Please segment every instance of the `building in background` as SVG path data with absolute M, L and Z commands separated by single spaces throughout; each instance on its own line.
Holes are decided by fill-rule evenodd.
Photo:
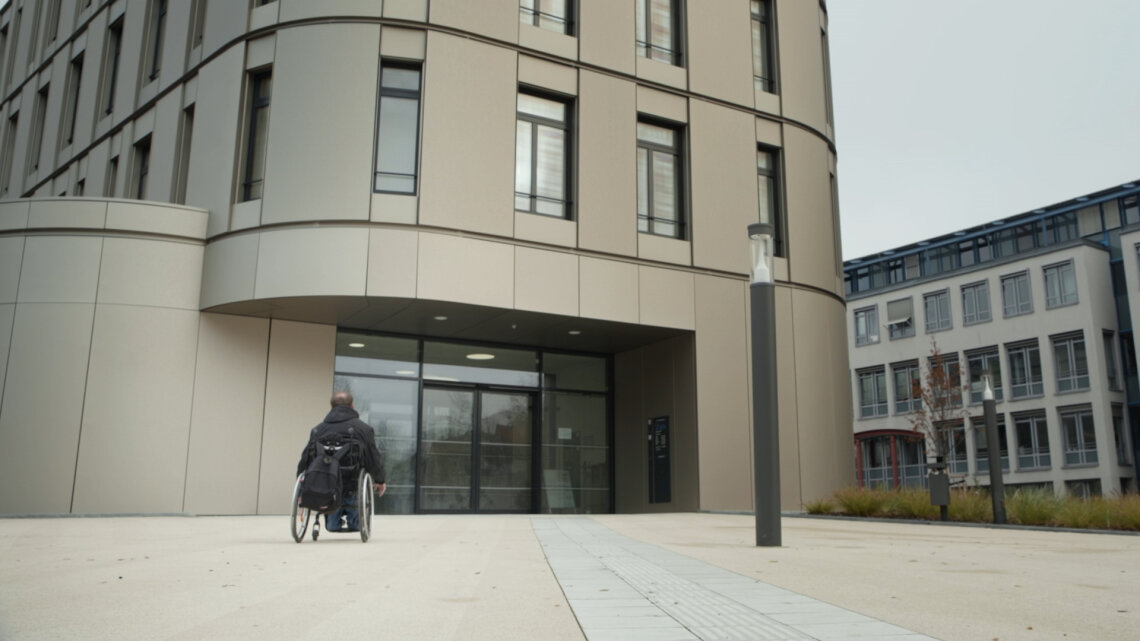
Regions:
M 1140 184 L 1129 183 L 1029 212 L 845 263 L 857 476 L 860 485 L 893 487 L 925 484 L 927 447 L 909 422 L 920 403 L 915 387 L 930 366 L 935 347 L 943 358 L 935 360 L 964 389 L 961 405 L 949 425 L 947 460 L 951 474 L 971 485 L 988 485 L 991 444 L 986 443 L 982 405 L 982 375 L 989 372 L 994 383 L 1004 484 L 1007 488 L 1040 487 L 1083 496 L 1136 491 L 1136 449 L 1140 392 L 1132 320 L 1140 311 L 1140 278 L 1136 261 L 1140 248 Z
M 349 389 L 387 454 L 390 492 L 378 505 L 387 512 L 612 512 L 751 509 L 747 224 L 766 219 L 778 227 L 777 281 L 783 505 L 792 510 L 851 481 L 849 409 L 824 3 L 739 0 L 694 5 L 680 0 L 570 1 L 468 0 L 12 0 L 0 14 L 0 438 L 0 513 L 287 513 L 298 454 L 334 389 Z

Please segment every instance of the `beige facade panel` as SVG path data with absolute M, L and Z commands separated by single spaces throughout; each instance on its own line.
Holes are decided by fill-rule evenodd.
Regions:
M 693 261 L 696 266 L 732 272 L 746 272 L 749 264 L 747 225 L 759 222 L 759 213 L 756 166 L 756 146 L 752 138 L 755 118 L 747 113 L 694 99 L 690 102 L 691 122 L 691 184 Z
M 0 231 L 19 229 L 24 229 L 28 226 L 28 222 L 30 213 L 31 200 L 20 200 L 18 201 L 0 202 Z
M 279 21 L 280 2 L 268 2 L 270 3 L 252 6 L 249 15 L 248 31 L 255 31 L 272 27 Z
M 79 441 L 94 311 L 93 304 L 30 303 L 16 306 L 0 416 L 0 465 L 9 476 L 0 495 L 0 514 L 67 513 L 71 511 L 76 457 Z
M 571 248 L 577 246 L 577 226 L 576 221 L 525 212 L 515 211 L 515 219 L 514 238 L 521 240 Z
M 695 276 L 695 366 L 699 432 L 700 506 L 703 510 L 746 510 L 752 507 L 751 460 L 751 416 L 750 359 L 747 320 L 747 286 L 744 281 L 701 275 Z
M 154 203 L 141 203 L 137 201 L 111 201 L 99 203 L 106 207 L 106 229 L 159 234 L 200 240 L 205 238 L 209 213 L 202 210 L 192 210 L 180 207 Z
M 373 0 L 323 0 L 319 3 L 315 3 L 304 0 L 278 0 L 280 7 L 279 17 L 282 22 L 332 16 L 346 16 L 379 18 L 382 14 L 381 10 L 384 3 Z
M 207 309 L 220 304 L 254 299 L 260 239 L 260 234 L 249 233 L 229 237 L 210 243 L 204 248 L 200 308 Z
M 383 0 L 382 5 L 384 17 L 418 21 L 427 21 L 427 11 L 428 0 Z
M 95 303 L 103 241 L 101 237 L 81 236 L 31 236 L 26 239 L 20 276 L 19 303 Z
M 779 25 L 778 52 L 781 103 L 784 117 L 803 123 L 821 133 L 827 130 L 823 69 L 822 31 L 820 25 L 820 6 L 813 2 L 782 2 L 777 5 L 776 19 Z
M 155 119 L 155 129 L 151 134 L 148 171 L 145 190 L 142 194 L 143 200 L 170 202 L 173 196 L 178 147 L 179 128 L 182 111 L 182 99 L 178 92 L 171 92 L 162 98 L 154 111 Z M 132 168 L 131 185 L 137 185 L 138 177 L 137 159 L 132 159 Z M 138 192 L 137 188 L 128 195 L 133 197 Z
M 639 80 L 664 85 L 681 90 L 687 90 L 687 71 L 685 67 L 676 66 L 641 56 L 635 56 L 636 74 Z
M 421 157 L 420 224 L 475 231 L 507 237 L 513 234 L 514 137 L 516 105 L 516 53 L 498 47 L 441 33 L 430 33 L 428 39 L 428 57 L 424 72 L 423 121 L 432 125 L 423 128 Z M 481 6 L 470 11 L 481 14 Z M 511 24 L 518 25 L 517 14 Z
M 230 219 L 229 230 L 234 231 L 252 229 L 260 226 L 261 222 L 261 214 L 263 207 L 264 200 L 260 199 L 246 201 L 233 204 Z
M 579 48 L 582 62 L 632 75 L 636 70 L 635 59 L 635 4 L 626 2 L 582 2 L 579 8 L 580 29 Z
M 408 29 L 389 26 L 384 26 L 381 31 L 380 52 L 381 57 L 388 57 L 412 60 L 423 60 L 426 55 L 426 32 L 422 30 Z
M 0 236 L 0 304 L 10 304 L 16 302 L 19 288 L 21 269 L 26 239 L 22 236 Z
M 520 55 L 518 61 L 518 75 L 519 83 L 547 89 L 568 95 L 577 95 L 578 91 L 577 82 L 578 73 L 576 68 L 568 65 L 559 64 L 525 55 Z
M 637 236 L 638 246 L 638 258 L 650 261 L 688 266 L 692 264 L 692 246 L 689 241 L 671 238 L 640 232 Z
M 576 37 L 555 32 L 551 30 L 526 24 L 520 24 L 518 40 L 520 47 L 539 51 L 568 59 L 576 59 L 578 55 L 578 41 Z
M 305 220 L 344 219 L 369 220 L 372 177 L 373 138 L 362 133 L 374 130 L 376 110 L 375 80 L 378 76 L 379 54 L 379 29 L 376 25 L 336 24 L 282 30 L 278 33 L 265 168 L 265 191 L 261 222 L 265 224 Z
M 315 295 L 339 295 L 360 296 L 364 294 L 367 269 L 369 235 L 366 227 L 305 227 L 301 228 L 285 228 L 262 232 L 258 253 L 255 292 L 255 298 Z
M 310 429 L 321 421 L 328 411 L 334 360 L 336 326 L 322 325 L 275 320 L 271 322 L 267 374 L 265 389 L 265 414 L 261 445 L 258 503 L 258 514 L 284 514 L 289 512 L 292 490 L 296 477 L 296 464 L 307 441 Z
M 203 249 L 201 245 L 158 240 L 109 237 L 104 240 L 104 244 L 99 272 L 98 299 L 100 304 L 117 304 L 165 307 L 197 311 L 200 298 Z
M 371 197 L 371 205 L 370 220 L 374 222 L 381 222 L 407 224 L 415 224 L 418 216 L 418 197 L 411 195 L 384 193 L 373 193 Z
M 515 308 L 525 310 L 569 316 L 579 316 L 579 258 L 574 254 L 522 247 L 515 247 Z
M 517 42 L 519 23 L 519 3 L 515 0 L 483 0 L 477 3 L 464 0 L 436 0 L 430 3 L 429 22 L 508 42 Z
M 107 201 L 45 198 L 30 200 L 28 228 L 81 228 L 102 229 L 106 225 Z
M 149 512 L 165 513 L 182 512 L 198 327 L 198 312 L 150 307 L 98 304 L 96 309 L 77 463 L 73 512 L 83 513 Z
M 238 124 L 240 120 L 242 76 L 244 72 L 241 48 L 232 48 L 203 66 L 198 75 L 198 98 L 195 108 L 195 124 L 186 193 L 187 204 L 205 209 L 210 212 L 208 235 L 213 236 L 228 230 L 234 183 L 236 157 L 234 143 L 238 138 Z M 227 13 L 231 3 L 215 3 L 216 8 L 227 7 L 215 13 Z M 212 26 L 214 11 L 207 11 L 207 22 Z M 208 28 L 207 39 L 212 34 Z
M 252 514 L 257 512 L 259 469 L 270 320 L 204 313 L 200 317 L 198 343 L 195 365 L 193 413 L 188 448 L 184 511 L 194 514 Z
M 669 269 L 644 266 L 638 267 L 639 320 L 642 324 L 693 330 L 695 326 L 695 286 L 693 274 Z
M 634 264 L 610 260 L 581 257 L 580 262 L 580 308 L 582 317 L 633 323 L 638 323 L 639 317 L 638 268 Z
M 369 245 L 366 295 L 372 297 L 384 297 L 415 298 L 417 289 L 418 250 L 419 232 L 407 230 L 376 228 L 369 230 Z
M 780 322 L 787 321 L 795 339 L 790 346 L 781 340 L 777 358 L 790 365 L 778 367 L 784 376 L 780 390 L 781 416 L 781 468 L 794 464 L 786 458 L 790 452 L 798 452 L 793 478 L 781 470 L 784 484 L 798 483 L 799 494 L 791 497 L 787 491 L 782 492 L 782 502 L 786 509 L 798 509 L 808 502 L 829 497 L 836 488 L 850 485 L 855 477 L 850 421 L 851 404 L 847 348 L 844 338 L 844 306 L 842 301 L 807 290 L 791 289 L 790 313 L 781 315 Z M 794 409 L 790 416 L 785 413 L 784 406 Z
M 690 89 L 695 92 L 741 105 L 751 106 L 753 102 L 751 19 L 749 8 L 744 2 L 701 3 L 699 9 L 692 3 L 686 13 L 688 51 L 687 60 Z
M 636 90 L 638 114 L 653 116 L 677 123 L 689 123 L 689 100 L 683 96 L 638 84 Z
M 621 255 L 636 256 L 638 249 L 636 213 L 637 209 L 636 176 L 636 88 L 635 83 L 583 70 L 580 74 L 579 121 L 578 143 L 581 156 L 592 160 L 578 166 L 578 235 L 580 248 Z M 603 3 L 608 7 L 623 3 Z
M 271 34 L 249 40 L 245 44 L 245 69 L 250 70 L 255 70 L 273 64 L 275 59 L 276 53 L 277 33 L 269 33 Z
M 838 272 L 835 254 L 827 248 L 835 247 L 834 238 L 838 232 L 834 224 L 828 168 L 829 148 L 821 139 L 796 127 L 785 127 L 784 167 L 787 174 L 784 181 L 787 212 L 787 240 L 790 276 L 793 281 L 832 292 L 838 296 L 843 294 L 841 276 Z
M 469 238 L 428 233 L 419 234 L 417 296 L 422 299 L 443 300 L 511 309 L 514 304 L 514 249 L 510 244 L 490 242 Z
M 6 377 L 15 317 L 16 306 L 13 304 L 0 303 L 0 402 L 3 398 L 4 386 Z M 0 443 L 4 440 L 0 435 Z

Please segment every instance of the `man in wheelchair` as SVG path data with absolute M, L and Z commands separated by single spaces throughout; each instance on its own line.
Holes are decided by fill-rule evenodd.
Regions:
M 311 430 L 309 440 L 304 449 L 297 467 L 298 477 L 307 470 L 314 459 L 324 453 L 324 444 L 338 442 L 346 446 L 353 446 L 360 453 L 359 463 L 371 475 L 376 496 L 382 496 L 386 490 L 385 469 L 382 456 L 376 444 L 373 428 L 359 419 L 359 415 L 354 408 L 352 395 L 346 391 L 336 391 L 330 399 L 331 409 L 322 422 Z M 326 516 L 326 529 L 330 531 L 359 531 L 359 515 L 356 507 L 360 497 L 347 495 L 342 506 Z

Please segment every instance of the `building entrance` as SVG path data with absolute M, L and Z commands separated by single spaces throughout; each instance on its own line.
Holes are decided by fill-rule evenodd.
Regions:
M 536 398 L 533 392 L 476 388 L 425 386 L 423 392 L 419 496 L 418 503 L 422 512 L 529 512 L 534 510 L 535 467 L 534 444 L 536 429 L 535 412 Z

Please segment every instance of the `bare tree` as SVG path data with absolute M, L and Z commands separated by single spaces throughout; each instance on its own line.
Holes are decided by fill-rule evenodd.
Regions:
M 928 461 L 932 458 L 939 463 L 944 462 L 950 450 L 949 443 L 954 427 L 963 424 L 968 414 L 963 401 L 968 393 L 968 386 L 962 384 L 960 365 L 956 357 L 947 357 L 941 353 L 936 341 L 932 337 L 930 355 L 919 379 L 912 382 L 912 397 L 920 400 L 920 406 L 907 417 L 914 432 L 924 437 Z

